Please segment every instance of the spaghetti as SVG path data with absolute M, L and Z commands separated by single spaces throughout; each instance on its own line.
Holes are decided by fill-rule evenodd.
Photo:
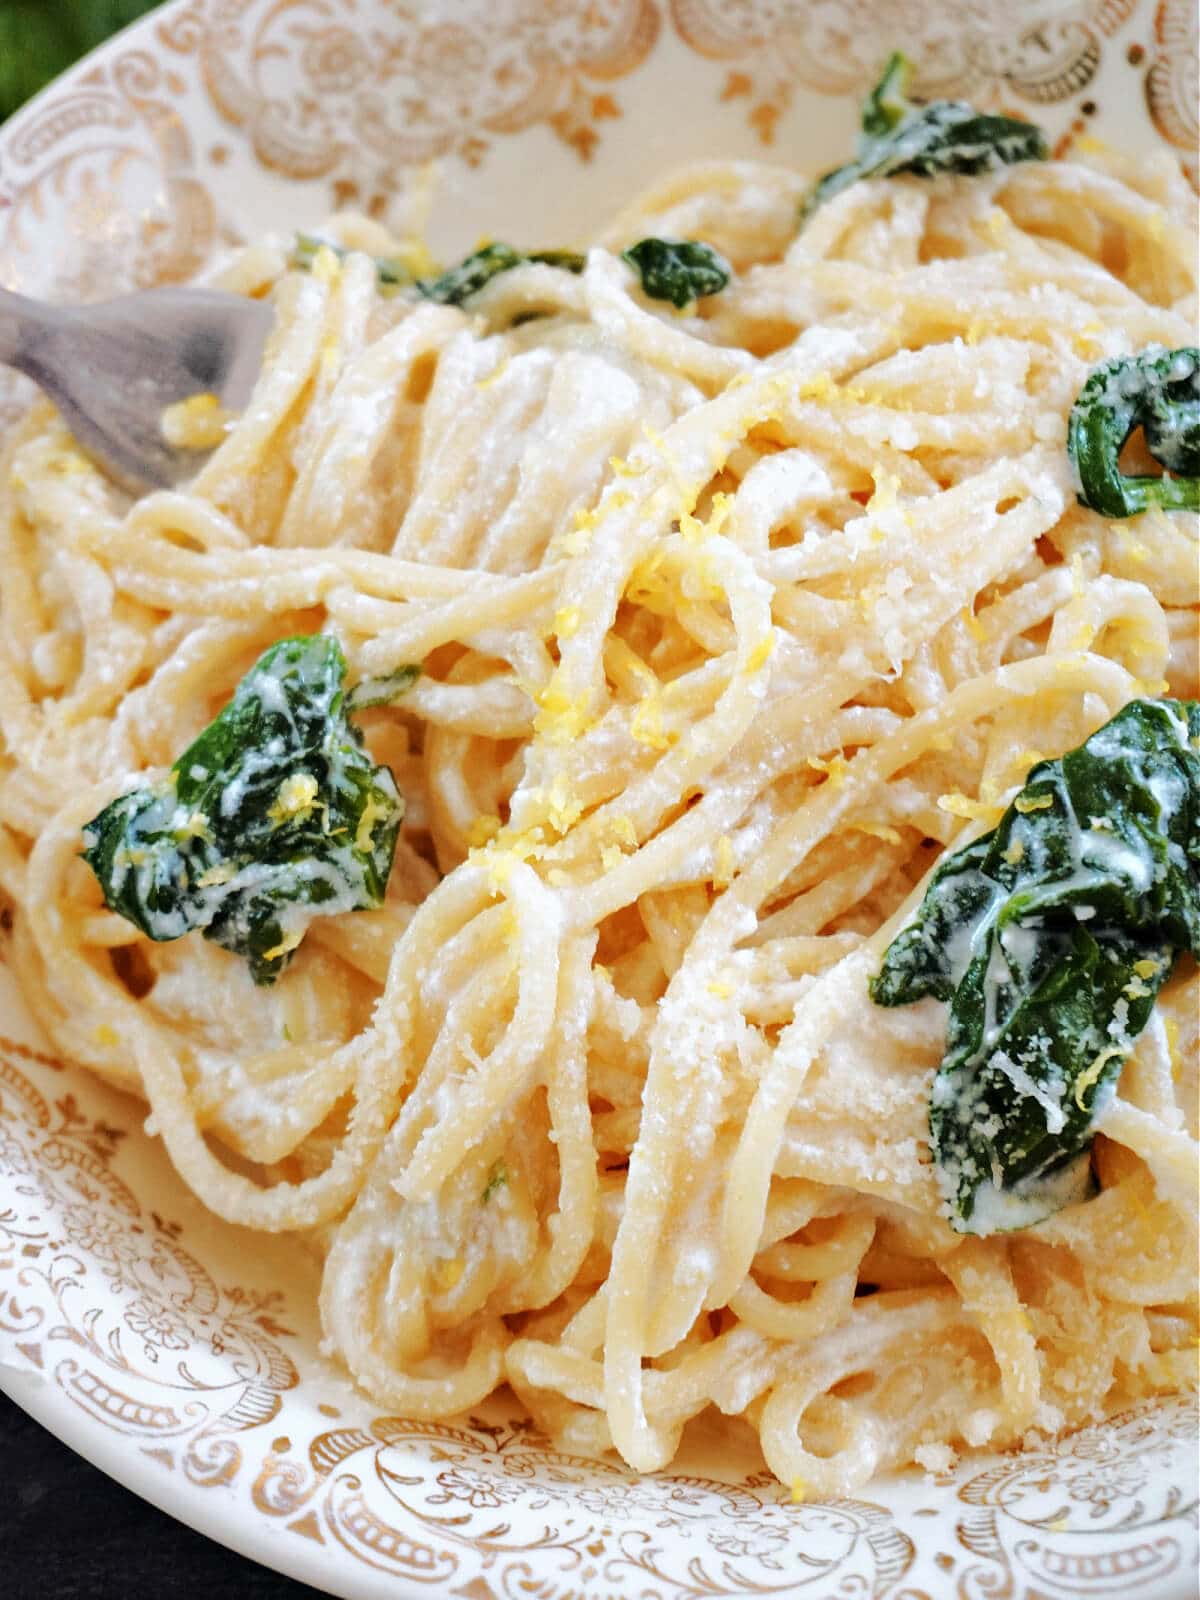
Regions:
M 304 1232 L 325 1258 L 321 1311 L 329 1346 L 379 1404 L 413 1416 L 457 1413 L 505 1382 L 570 1449 L 615 1449 L 643 1471 L 669 1463 L 687 1423 L 713 1406 L 756 1431 L 771 1469 L 800 1492 L 839 1493 L 889 1466 L 1081 1422 L 1129 1398 L 1184 1386 L 1194 1372 L 1197 980 L 1186 960 L 1161 994 L 1095 1140 L 1099 1195 L 1016 1234 L 963 1238 L 946 1223 L 927 1156 L 927 1100 L 945 1037 L 945 1006 L 874 1007 L 866 987 L 943 849 L 991 828 L 1035 761 L 1074 747 L 1135 696 L 1197 695 L 1197 517 L 1157 510 L 1114 523 L 1078 503 L 1064 444 L 1072 400 L 1099 359 L 1190 338 L 1195 309 L 1193 198 L 1170 166 L 1092 155 L 963 178 L 872 177 L 843 190 L 794 233 L 803 180 L 772 166 L 715 163 L 670 176 L 609 225 L 578 275 L 528 260 L 491 279 L 464 309 L 381 292 L 370 254 L 402 250 L 372 222 L 337 217 L 303 272 L 277 241 L 239 251 L 214 281 L 275 300 L 277 329 L 253 400 L 193 483 L 127 504 L 81 456 L 50 407 L 38 404 L 6 444 L 0 493 L 0 888 L 12 908 L 11 957 L 33 1008 L 63 1052 L 145 1099 L 175 1166 L 213 1211 L 252 1228 Z M 129 786 L 160 777 L 271 643 L 324 629 L 337 635 L 355 678 L 424 666 L 404 698 L 360 714 L 370 756 L 392 770 L 408 805 L 384 905 L 315 921 L 282 982 L 257 989 L 239 958 L 196 937 L 156 945 L 107 909 L 79 853 L 82 826 Z M 729 287 L 680 313 L 645 296 L 617 251 L 647 233 L 708 240 L 735 269 Z

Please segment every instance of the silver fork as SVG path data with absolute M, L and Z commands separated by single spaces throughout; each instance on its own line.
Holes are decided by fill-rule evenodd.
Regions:
M 199 394 L 214 394 L 224 411 L 237 412 L 245 407 L 259 371 L 274 312 L 266 303 L 206 289 L 161 287 L 82 307 L 57 306 L 0 290 L 0 362 L 16 368 L 35 381 L 56 405 L 82 448 L 122 486 L 134 492 L 173 486 L 194 473 L 212 451 L 174 447 L 162 433 L 165 408 Z

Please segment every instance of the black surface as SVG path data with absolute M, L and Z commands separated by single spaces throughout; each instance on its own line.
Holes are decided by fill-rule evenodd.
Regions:
M 226 1600 L 317 1600 L 318 1591 L 267 1571 L 188 1529 L 132 1494 L 75 1454 L 0 1394 L 0 1600 L 163 1600 Z

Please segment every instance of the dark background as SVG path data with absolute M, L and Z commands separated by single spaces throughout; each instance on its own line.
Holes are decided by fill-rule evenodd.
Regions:
M 0 1394 L 0 1595 L 5 1600 L 197 1600 L 316 1600 L 319 1592 L 279 1576 L 228 1551 L 145 1503 L 85 1462 Z
M 0 1597 L 4 1600 L 215 1600 L 314 1600 L 318 1592 L 273 1574 L 207 1540 L 129 1493 L 67 1448 L 0 1394 Z M 0 121 L 84 53 L 152 7 L 152 0 L 0 0 Z
M 37 90 L 110 35 L 150 9 L 156 0 L 0 0 L 0 122 Z

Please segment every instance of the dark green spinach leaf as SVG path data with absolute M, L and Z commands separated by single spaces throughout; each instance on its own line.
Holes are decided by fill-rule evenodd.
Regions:
M 373 763 L 356 728 L 348 722 L 343 686 L 347 664 L 336 638 L 320 635 L 282 640 L 267 650 L 240 682 L 231 701 L 176 761 L 166 779 L 120 796 L 86 826 L 82 853 L 100 883 L 106 903 L 156 941 L 172 940 L 199 928 L 207 938 L 248 959 L 255 982 L 269 985 L 282 973 L 313 918 L 382 904 L 404 808 L 391 771 Z M 414 681 L 410 671 L 398 675 L 397 693 Z M 361 703 L 380 704 L 382 691 Z
M 510 1181 L 507 1167 L 503 1160 L 498 1160 L 492 1165 L 485 1185 L 480 1196 L 481 1204 L 487 1205 L 499 1189 L 507 1185 Z
M 522 252 L 505 243 L 497 241 L 474 252 L 436 278 L 419 280 L 416 287 L 424 297 L 439 303 L 460 306 L 498 275 L 527 262 L 540 263 L 578 274 L 584 270 L 586 259 L 582 254 L 558 250 Z
M 1112 358 L 1092 370 L 1071 411 L 1068 433 L 1068 451 L 1080 479 L 1080 502 L 1109 518 L 1126 518 L 1151 508 L 1200 510 L 1200 349 L 1191 346 L 1169 351 L 1155 346 L 1136 355 Z M 1118 456 L 1136 427 L 1141 426 L 1149 453 L 1164 467 L 1164 477 L 1123 473 Z
M 1000 115 L 981 113 L 965 102 L 942 100 L 922 104 L 907 97 L 913 68 L 905 56 L 897 51 L 888 59 L 880 82 L 865 101 L 861 118 L 862 130 L 855 159 L 821 177 L 802 202 L 799 221 L 803 224 L 820 205 L 862 178 L 907 173 L 927 177 L 949 172 L 972 175 L 1022 161 L 1047 159 L 1049 151 L 1044 135 L 1034 124 Z
M 1075 751 L 1036 766 L 996 829 L 946 858 L 934 873 L 916 917 L 890 945 L 870 992 L 876 1003 L 896 1007 L 929 995 L 950 1002 L 946 1050 L 930 1094 L 930 1145 L 952 1225 L 960 1232 L 988 1233 L 1030 1224 L 1090 1192 L 1089 1152 L 1097 1113 L 1110 1098 L 1121 1069 L 1179 952 L 1200 953 L 1200 703 L 1134 700 Z
M 385 676 L 362 679 L 349 693 L 346 698 L 347 711 L 352 712 L 391 703 L 412 688 L 421 676 L 421 667 L 410 663 Z
M 670 302 L 678 309 L 683 309 L 698 299 L 718 293 L 728 285 L 733 273 L 727 261 L 712 247 L 700 241 L 665 240 L 651 237 L 639 241 L 622 252 L 622 258 L 638 272 L 643 290 L 648 297 Z

